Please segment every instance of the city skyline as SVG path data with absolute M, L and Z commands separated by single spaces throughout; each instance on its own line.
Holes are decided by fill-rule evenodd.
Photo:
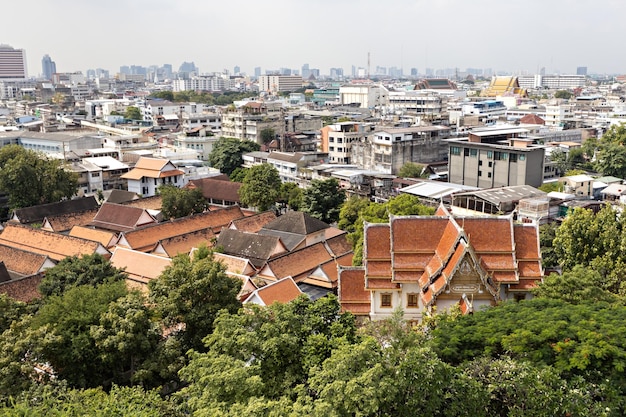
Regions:
M 587 67 L 590 73 L 618 74 L 626 72 L 626 59 L 608 47 L 619 39 L 620 18 L 626 11 L 626 4 L 615 0 L 567 2 L 563 0 L 543 1 L 536 0 L 501 2 L 450 0 L 391 0 L 383 3 L 367 0 L 361 2 L 316 0 L 301 4 L 271 0 L 260 2 L 246 0 L 236 3 L 218 2 L 146 0 L 94 2 L 32 0 L 29 9 L 38 11 L 24 19 L 5 19 L 0 43 L 25 50 L 29 77 L 42 74 L 41 61 L 46 53 L 55 61 L 59 72 L 85 71 L 92 68 L 103 68 L 115 74 L 123 64 L 145 66 L 171 64 L 176 71 L 183 62 L 194 62 L 202 73 L 230 70 L 237 66 L 246 74 L 254 74 L 254 67 L 260 67 L 265 71 L 283 68 L 300 69 L 304 63 L 326 75 L 334 66 L 350 76 L 352 66 L 367 68 L 372 75 L 377 66 L 401 68 L 406 76 L 416 67 L 421 75 L 429 68 L 488 68 L 494 71 L 537 73 L 544 67 L 546 73 L 574 74 L 579 66 Z M 11 3 L 0 7 L 5 16 L 24 16 L 25 10 L 19 4 Z

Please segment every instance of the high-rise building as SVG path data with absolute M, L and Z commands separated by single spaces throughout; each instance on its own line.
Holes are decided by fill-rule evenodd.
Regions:
M 234 75 L 239 75 L 241 73 L 240 68 L 239 66 L 235 66 L 233 70 Z
M 5 44 L 0 44 L 0 79 L 23 79 L 27 78 L 26 58 L 24 49 L 17 49 Z
M 577 75 L 587 75 L 587 68 L 586 66 L 584 67 L 577 67 L 576 74 Z
M 254 70 L 254 76 L 257 78 L 261 76 L 261 67 L 255 67 Z
M 52 60 L 48 54 L 46 54 L 42 59 L 42 73 L 43 77 L 47 80 L 51 80 L 52 79 L 52 75 L 57 72 L 56 67 L 56 63 Z

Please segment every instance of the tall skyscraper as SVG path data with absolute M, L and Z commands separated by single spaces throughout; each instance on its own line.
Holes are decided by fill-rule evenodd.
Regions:
M 576 75 L 587 75 L 587 67 L 577 67 Z
M 52 80 L 52 75 L 57 72 L 56 67 L 56 63 L 52 60 L 48 54 L 46 54 L 42 59 L 42 73 L 43 77 L 47 80 Z
M 254 70 L 254 76 L 257 78 L 261 76 L 261 67 L 255 67 Z
M 27 78 L 26 58 L 25 51 L 21 49 L 17 49 L 5 44 L 0 44 L 0 79 L 23 79 Z
M 240 68 L 239 66 L 235 66 L 234 69 L 234 75 L 239 75 L 241 73 Z

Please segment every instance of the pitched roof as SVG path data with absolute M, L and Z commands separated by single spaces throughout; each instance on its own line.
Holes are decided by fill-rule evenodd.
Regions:
M 87 227 L 81 226 L 73 226 L 69 233 L 69 236 L 77 237 L 81 238 L 95 241 L 101 243 L 104 247 L 109 248 L 113 246 L 117 243 L 118 237 L 116 233 L 109 231 L 99 230 Z
M 231 206 L 171 220 L 161 223 L 138 228 L 135 230 L 125 232 L 120 236 L 119 245 L 126 246 L 132 249 L 143 251 L 151 251 L 159 241 L 192 232 L 209 229 L 216 233 L 222 228 L 229 224 L 232 220 L 243 216 L 243 214 L 238 206 Z
M 54 262 L 51 261 L 47 255 L 16 248 L 5 244 L 0 244 L 0 261 L 2 261 L 8 270 L 22 276 L 29 276 L 39 273 L 48 268 L 54 266 Z
M 535 114 L 528 114 L 524 116 L 519 120 L 520 124 L 530 124 L 541 125 L 545 125 L 545 120 Z
M 352 252 L 352 246 L 347 239 L 347 233 L 344 233 L 331 238 L 326 240 L 326 243 L 331 252 L 333 256 L 338 257 Z
M 218 261 L 222 263 L 226 266 L 226 272 L 231 274 L 252 276 L 256 271 L 256 270 L 249 260 L 244 258 L 230 255 L 223 253 L 213 253 L 214 260 Z
M 274 256 L 287 252 L 287 251 L 279 238 L 274 236 L 269 236 L 251 233 L 247 233 L 231 229 L 223 229 L 219 235 L 216 245 L 222 248 L 224 253 L 249 259 L 257 268 L 262 266 L 267 260 Z
M 242 185 L 242 183 L 209 178 L 201 178 L 203 179 L 190 180 L 187 187 L 200 189 L 205 199 L 222 200 L 232 202 L 240 202 L 240 200 L 238 192 Z
M 140 157 L 134 168 L 120 177 L 124 179 L 138 180 L 144 177 L 149 178 L 163 178 L 185 174 L 184 172 L 175 168 L 173 164 L 169 160 L 158 158 Z M 171 169 L 165 170 L 169 164 Z
M 14 279 L 6 282 L 0 283 L 0 293 L 3 293 L 16 300 L 24 302 L 28 302 L 41 297 L 38 288 L 42 278 L 42 274 L 37 274 L 17 279 Z
M 123 205 L 127 206 L 140 208 L 148 210 L 160 211 L 162 207 L 162 195 L 154 195 L 156 196 L 142 197 L 144 198 L 135 199 L 122 203 Z
M 370 292 L 365 289 L 365 269 L 361 267 L 348 267 L 339 269 L 339 278 L 338 294 L 339 300 L 343 312 L 348 311 L 356 315 L 369 315 L 371 308 L 371 299 Z
M 92 196 L 52 203 L 23 208 L 14 210 L 13 217 L 12 219 L 23 224 L 29 224 L 43 221 L 44 218 L 48 216 L 56 216 L 68 213 L 81 212 L 98 208 L 98 201 Z
M 216 236 L 211 228 L 207 228 L 163 239 L 157 242 L 156 248 L 151 252 L 154 254 L 159 254 L 167 256 L 171 258 L 179 254 L 188 254 L 194 248 L 204 245 L 211 247 L 213 246 L 212 241 Z
M 297 298 L 302 292 L 291 277 L 286 277 L 286 278 L 276 281 L 258 289 L 251 294 L 244 302 L 244 304 L 249 303 L 257 303 L 266 306 L 268 306 L 276 302 L 283 303 L 287 303 Z
M 264 211 L 266 212 L 257 213 L 250 216 L 247 216 L 231 221 L 229 228 L 245 232 L 253 233 L 257 233 L 261 228 L 271 221 L 276 219 L 276 215 L 274 211 Z
M 156 219 L 144 209 L 127 205 L 123 205 L 111 203 L 103 203 L 91 224 L 95 227 L 102 229 L 120 232 L 126 232 L 151 223 L 156 223 Z
M 263 229 L 294 233 L 296 234 L 307 235 L 330 227 L 329 225 L 319 220 L 312 217 L 306 213 L 295 211 L 289 211 L 265 225 Z
M 118 247 L 114 251 L 111 257 L 110 261 L 113 266 L 117 268 L 124 269 L 128 276 L 128 280 L 136 284 L 146 284 L 151 280 L 159 277 L 163 270 L 171 264 L 171 259 L 123 248 Z
M 81 226 L 89 224 L 93 221 L 98 211 L 98 207 L 90 210 L 79 212 L 62 214 L 54 216 L 46 216 L 42 225 L 42 229 L 55 232 L 64 232 L 69 230 L 76 225 Z
M 8 223 L 0 235 L 0 243 L 20 249 L 46 255 L 55 261 L 59 261 L 69 256 L 78 256 L 97 253 L 108 256 L 109 252 L 104 246 L 97 242 L 32 228 L 27 226 L 9 224 Z
M 257 232 L 260 235 L 269 236 L 273 236 L 279 238 L 288 251 L 292 251 L 300 247 L 305 246 L 306 240 L 306 235 L 299 234 L 282 231 L 267 229 L 263 228 Z
M 329 253 L 326 246 L 323 242 L 320 242 L 292 252 L 290 252 L 269 260 L 266 265 L 259 273 L 259 275 L 280 279 L 289 276 L 293 277 L 297 281 L 302 280 L 316 268 L 332 259 L 333 261 L 333 256 Z
M 106 202 L 119 204 L 127 202 L 134 200 L 139 199 L 139 197 L 135 192 L 131 192 L 126 190 L 112 189 L 114 190 L 104 191 L 105 195 L 108 193 L 108 197 L 106 198 Z

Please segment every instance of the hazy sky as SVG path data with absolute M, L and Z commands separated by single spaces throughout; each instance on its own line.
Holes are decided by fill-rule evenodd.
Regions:
M 26 51 L 29 76 L 42 73 L 41 58 L 47 53 L 56 62 L 58 72 L 83 71 L 89 68 L 103 68 L 115 73 L 121 65 L 162 65 L 169 62 L 176 71 L 183 61 L 193 61 L 202 73 L 234 69 L 237 64 L 243 72 L 251 73 L 259 65 L 263 70 L 285 68 L 299 69 L 306 63 L 327 75 L 330 67 L 342 67 L 348 75 L 352 65 L 367 68 L 367 56 L 369 51 L 371 73 L 378 66 L 403 68 L 406 75 L 414 67 L 422 74 L 426 68 L 490 68 L 496 70 L 537 72 L 543 66 L 548 73 L 574 74 L 577 66 L 587 66 L 589 73 L 626 73 L 626 54 L 621 52 L 626 13 L 626 0 L 296 0 L 31 0 L 27 2 L 13 0 L 0 3 L 0 42 Z

